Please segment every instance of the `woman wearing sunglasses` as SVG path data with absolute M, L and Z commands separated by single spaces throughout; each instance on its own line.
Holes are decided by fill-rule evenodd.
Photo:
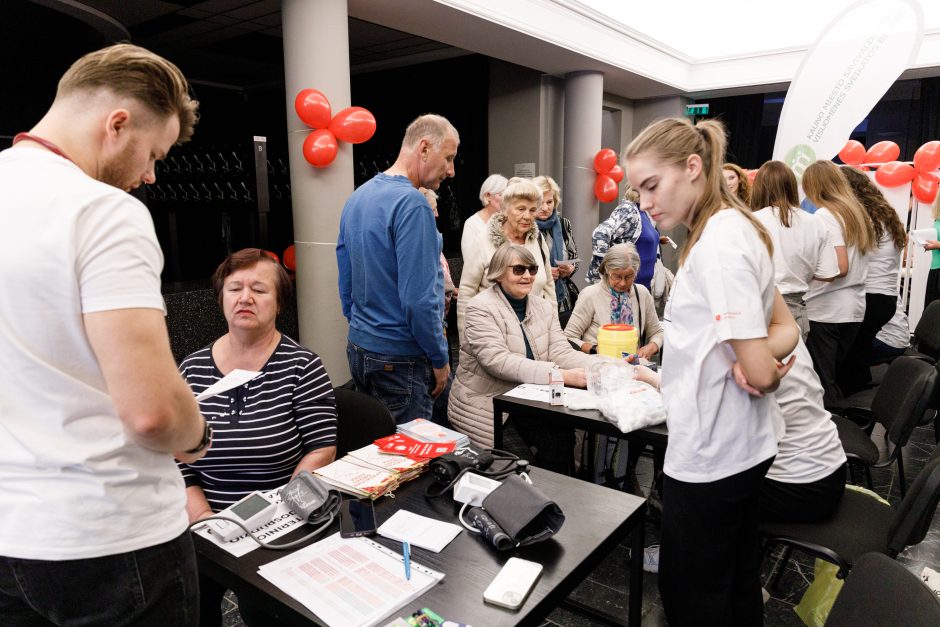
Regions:
M 476 446 L 493 447 L 493 397 L 506 392 L 521 383 L 548 384 L 552 368 L 559 368 L 566 386 L 586 387 L 585 367 L 597 356 L 587 355 L 571 347 L 559 325 L 555 303 L 547 299 L 529 296 L 537 277 L 544 272 L 534 255 L 525 246 L 507 243 L 500 246 L 489 261 L 486 279 L 492 285 L 473 298 L 466 310 L 465 340 L 461 343 L 459 364 L 450 397 L 449 416 L 453 428 L 469 436 Z M 573 460 L 574 432 L 571 428 L 555 429 L 509 419 L 504 426 L 504 449 L 523 456 L 538 466 L 569 474 Z

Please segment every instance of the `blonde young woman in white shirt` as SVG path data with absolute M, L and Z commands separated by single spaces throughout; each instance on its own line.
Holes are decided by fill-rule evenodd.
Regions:
M 761 166 L 751 188 L 750 205 L 755 217 L 767 230 L 774 244 L 773 257 L 776 285 L 798 325 L 805 341 L 809 331 L 809 323 L 806 315 L 804 297 L 813 279 L 827 282 L 832 281 L 840 272 L 834 246 L 822 221 L 799 208 L 798 185 L 793 171 L 781 161 L 768 161 Z
M 877 243 L 871 221 L 855 197 L 839 167 L 830 161 L 817 161 L 809 166 L 803 174 L 802 185 L 808 199 L 818 207 L 815 216 L 823 220 L 835 248 L 841 274 L 831 282 L 813 281 L 805 297 L 810 330 L 806 343 L 825 392 L 825 402 L 830 404 L 844 397 L 838 381 L 849 350 L 861 326 L 866 310 L 866 282 L 868 267 L 867 255 L 876 249 Z
M 778 367 L 777 357 L 792 352 L 800 334 L 775 286 L 770 236 L 723 182 L 722 173 L 726 141 L 723 125 L 711 119 L 694 125 L 683 119 L 665 119 L 647 127 L 625 150 L 629 182 L 640 194 L 640 208 L 665 229 L 684 224 L 691 230 L 664 316 L 665 338 L 662 387 L 670 436 L 665 458 L 659 588 L 669 624 L 762 624 L 763 612 L 759 578 L 760 549 L 757 528 L 761 482 L 775 455 L 784 426 L 780 410 L 771 396 L 788 367 Z M 772 350 L 767 331 L 774 314 L 786 322 L 783 329 L 788 340 Z M 735 382 L 746 381 L 754 396 Z

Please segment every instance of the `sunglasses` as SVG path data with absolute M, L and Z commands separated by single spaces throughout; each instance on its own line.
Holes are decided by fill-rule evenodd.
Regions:
M 521 276 L 528 270 L 529 274 L 533 276 L 537 275 L 538 269 L 538 265 L 532 265 L 528 266 L 520 264 L 509 266 L 515 276 Z

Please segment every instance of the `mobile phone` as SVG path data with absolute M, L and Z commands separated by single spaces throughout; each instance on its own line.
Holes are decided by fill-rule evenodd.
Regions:
M 513 557 L 508 560 L 484 592 L 483 596 L 485 602 L 515 610 L 521 607 L 542 571 L 542 565 L 534 562 Z
M 341 505 L 340 514 L 340 536 L 346 538 L 376 535 L 376 524 L 373 504 L 371 500 L 363 499 L 344 499 Z

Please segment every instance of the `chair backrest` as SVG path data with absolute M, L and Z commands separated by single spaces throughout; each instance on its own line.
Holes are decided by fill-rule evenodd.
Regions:
M 899 357 L 891 363 L 872 401 L 872 412 L 875 420 L 883 424 L 890 440 L 897 447 L 903 447 L 931 404 L 938 373 L 933 365 L 913 357 Z
M 918 351 L 927 355 L 935 359 L 940 359 L 940 300 L 930 303 L 925 309 L 914 331 L 914 346 Z
M 337 438 L 337 459 L 351 451 L 365 446 L 379 438 L 394 434 L 396 430 L 396 424 L 387 407 L 376 399 L 366 394 L 345 388 L 339 387 L 334 389 L 336 398 L 338 429 Z
M 905 496 L 897 507 L 889 530 L 887 547 L 895 555 L 908 546 L 916 544 L 922 541 L 930 528 L 940 500 L 940 445 L 934 451 L 907 491 Z
M 868 553 L 860 557 L 848 576 L 842 589 L 835 601 L 825 623 L 826 627 L 856 627 L 860 625 L 903 625 L 907 627 L 923 627 L 940 625 L 940 602 L 928 587 L 922 583 L 917 576 L 900 563 L 880 553 Z

